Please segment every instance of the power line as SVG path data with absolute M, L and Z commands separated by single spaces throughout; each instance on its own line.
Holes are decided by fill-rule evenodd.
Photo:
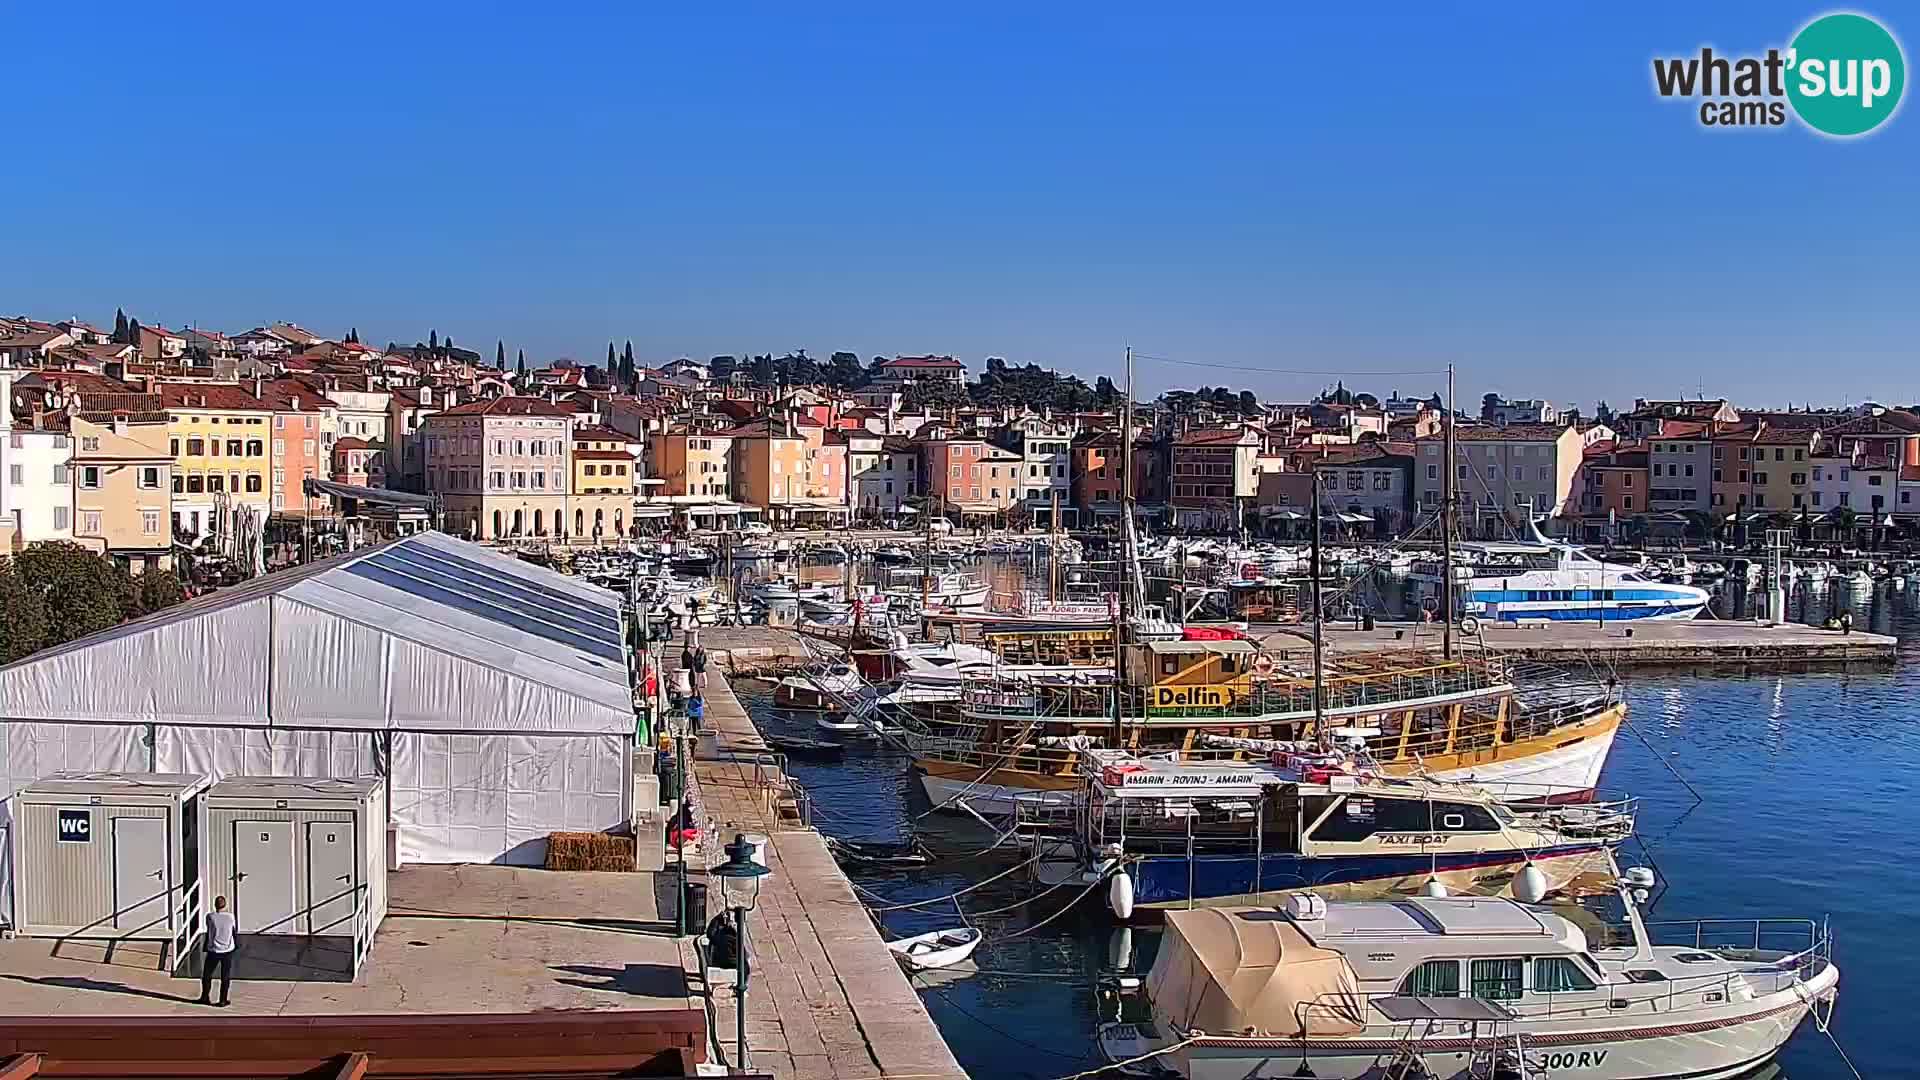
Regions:
M 1167 357 L 1135 353 L 1135 359 L 1188 367 L 1287 375 L 1381 377 L 1427 375 L 1441 375 L 1446 373 L 1445 368 L 1428 370 L 1343 370 L 1321 369 L 1288 369 L 1265 366 L 1233 365 L 1214 362 L 1179 360 Z

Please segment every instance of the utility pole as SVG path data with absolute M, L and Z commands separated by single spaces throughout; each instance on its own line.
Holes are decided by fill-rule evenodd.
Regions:
M 1443 631 L 1443 660 L 1451 660 L 1453 655 L 1452 624 L 1454 604 L 1454 576 L 1452 560 L 1454 531 L 1456 527 L 1455 400 L 1454 366 L 1450 363 L 1447 368 L 1447 401 L 1444 421 L 1444 438 L 1442 550 L 1440 613 Z M 1317 510 L 1317 487 L 1315 505 Z

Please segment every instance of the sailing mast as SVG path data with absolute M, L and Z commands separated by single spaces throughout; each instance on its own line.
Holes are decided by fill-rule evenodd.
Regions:
M 1454 605 L 1453 539 L 1456 526 L 1456 494 L 1454 369 L 1451 363 L 1447 366 L 1447 397 L 1444 421 L 1444 447 L 1442 528 L 1441 609 L 1440 613 L 1443 637 L 1443 660 L 1451 660 L 1453 655 L 1452 624 Z
M 1321 580 L 1322 572 L 1321 515 L 1321 475 L 1317 464 L 1310 469 L 1310 506 L 1309 515 L 1311 534 L 1310 561 L 1313 640 L 1313 696 L 1314 730 L 1317 740 L 1323 745 L 1329 744 L 1324 715 L 1324 615 Z
M 1133 474 L 1131 466 L 1133 439 L 1133 359 L 1130 345 L 1126 350 L 1124 394 L 1121 411 L 1120 453 L 1121 487 L 1121 522 L 1119 559 L 1116 571 L 1114 617 L 1114 707 L 1111 746 L 1117 749 L 1125 744 L 1123 717 L 1126 697 L 1124 644 L 1129 586 L 1135 572 L 1133 536 L 1134 514 Z

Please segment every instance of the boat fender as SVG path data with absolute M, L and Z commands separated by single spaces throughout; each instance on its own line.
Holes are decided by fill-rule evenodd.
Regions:
M 1108 966 L 1110 970 L 1124 971 L 1132 967 L 1133 945 L 1132 928 L 1123 926 L 1115 929 L 1110 935 L 1108 949 Z
M 1422 889 L 1424 896 L 1438 898 L 1446 897 L 1450 894 L 1446 885 L 1436 878 L 1430 877 Z
M 1548 882 L 1546 876 L 1535 863 L 1528 862 L 1515 878 L 1512 886 L 1514 897 L 1524 903 L 1538 903 L 1545 898 L 1548 888 Z
M 1130 876 L 1122 870 L 1113 874 L 1110 880 L 1107 900 L 1109 909 L 1115 917 L 1123 921 L 1129 919 L 1134 909 L 1134 885 Z

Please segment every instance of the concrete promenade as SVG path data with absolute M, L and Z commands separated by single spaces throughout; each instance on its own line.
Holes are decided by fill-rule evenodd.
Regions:
M 705 730 L 713 739 L 691 762 L 690 777 L 704 842 L 699 859 L 703 866 L 723 859 L 721 848 L 737 832 L 767 835 L 766 861 L 773 873 L 764 880 L 748 925 L 754 963 L 746 1007 L 751 1070 L 781 1078 L 918 1078 L 960 1080 L 965 1075 L 820 836 L 804 824 L 767 747 L 719 666 L 710 662 L 705 678 Z M 732 975 L 714 971 L 717 1040 L 724 1058 L 732 1058 L 735 1018 Z M 709 909 L 717 911 L 721 902 L 717 880 L 709 886 Z M 669 672 L 679 667 L 678 646 L 670 646 L 666 663 Z M 701 631 L 709 649 L 721 647 L 713 630 Z

